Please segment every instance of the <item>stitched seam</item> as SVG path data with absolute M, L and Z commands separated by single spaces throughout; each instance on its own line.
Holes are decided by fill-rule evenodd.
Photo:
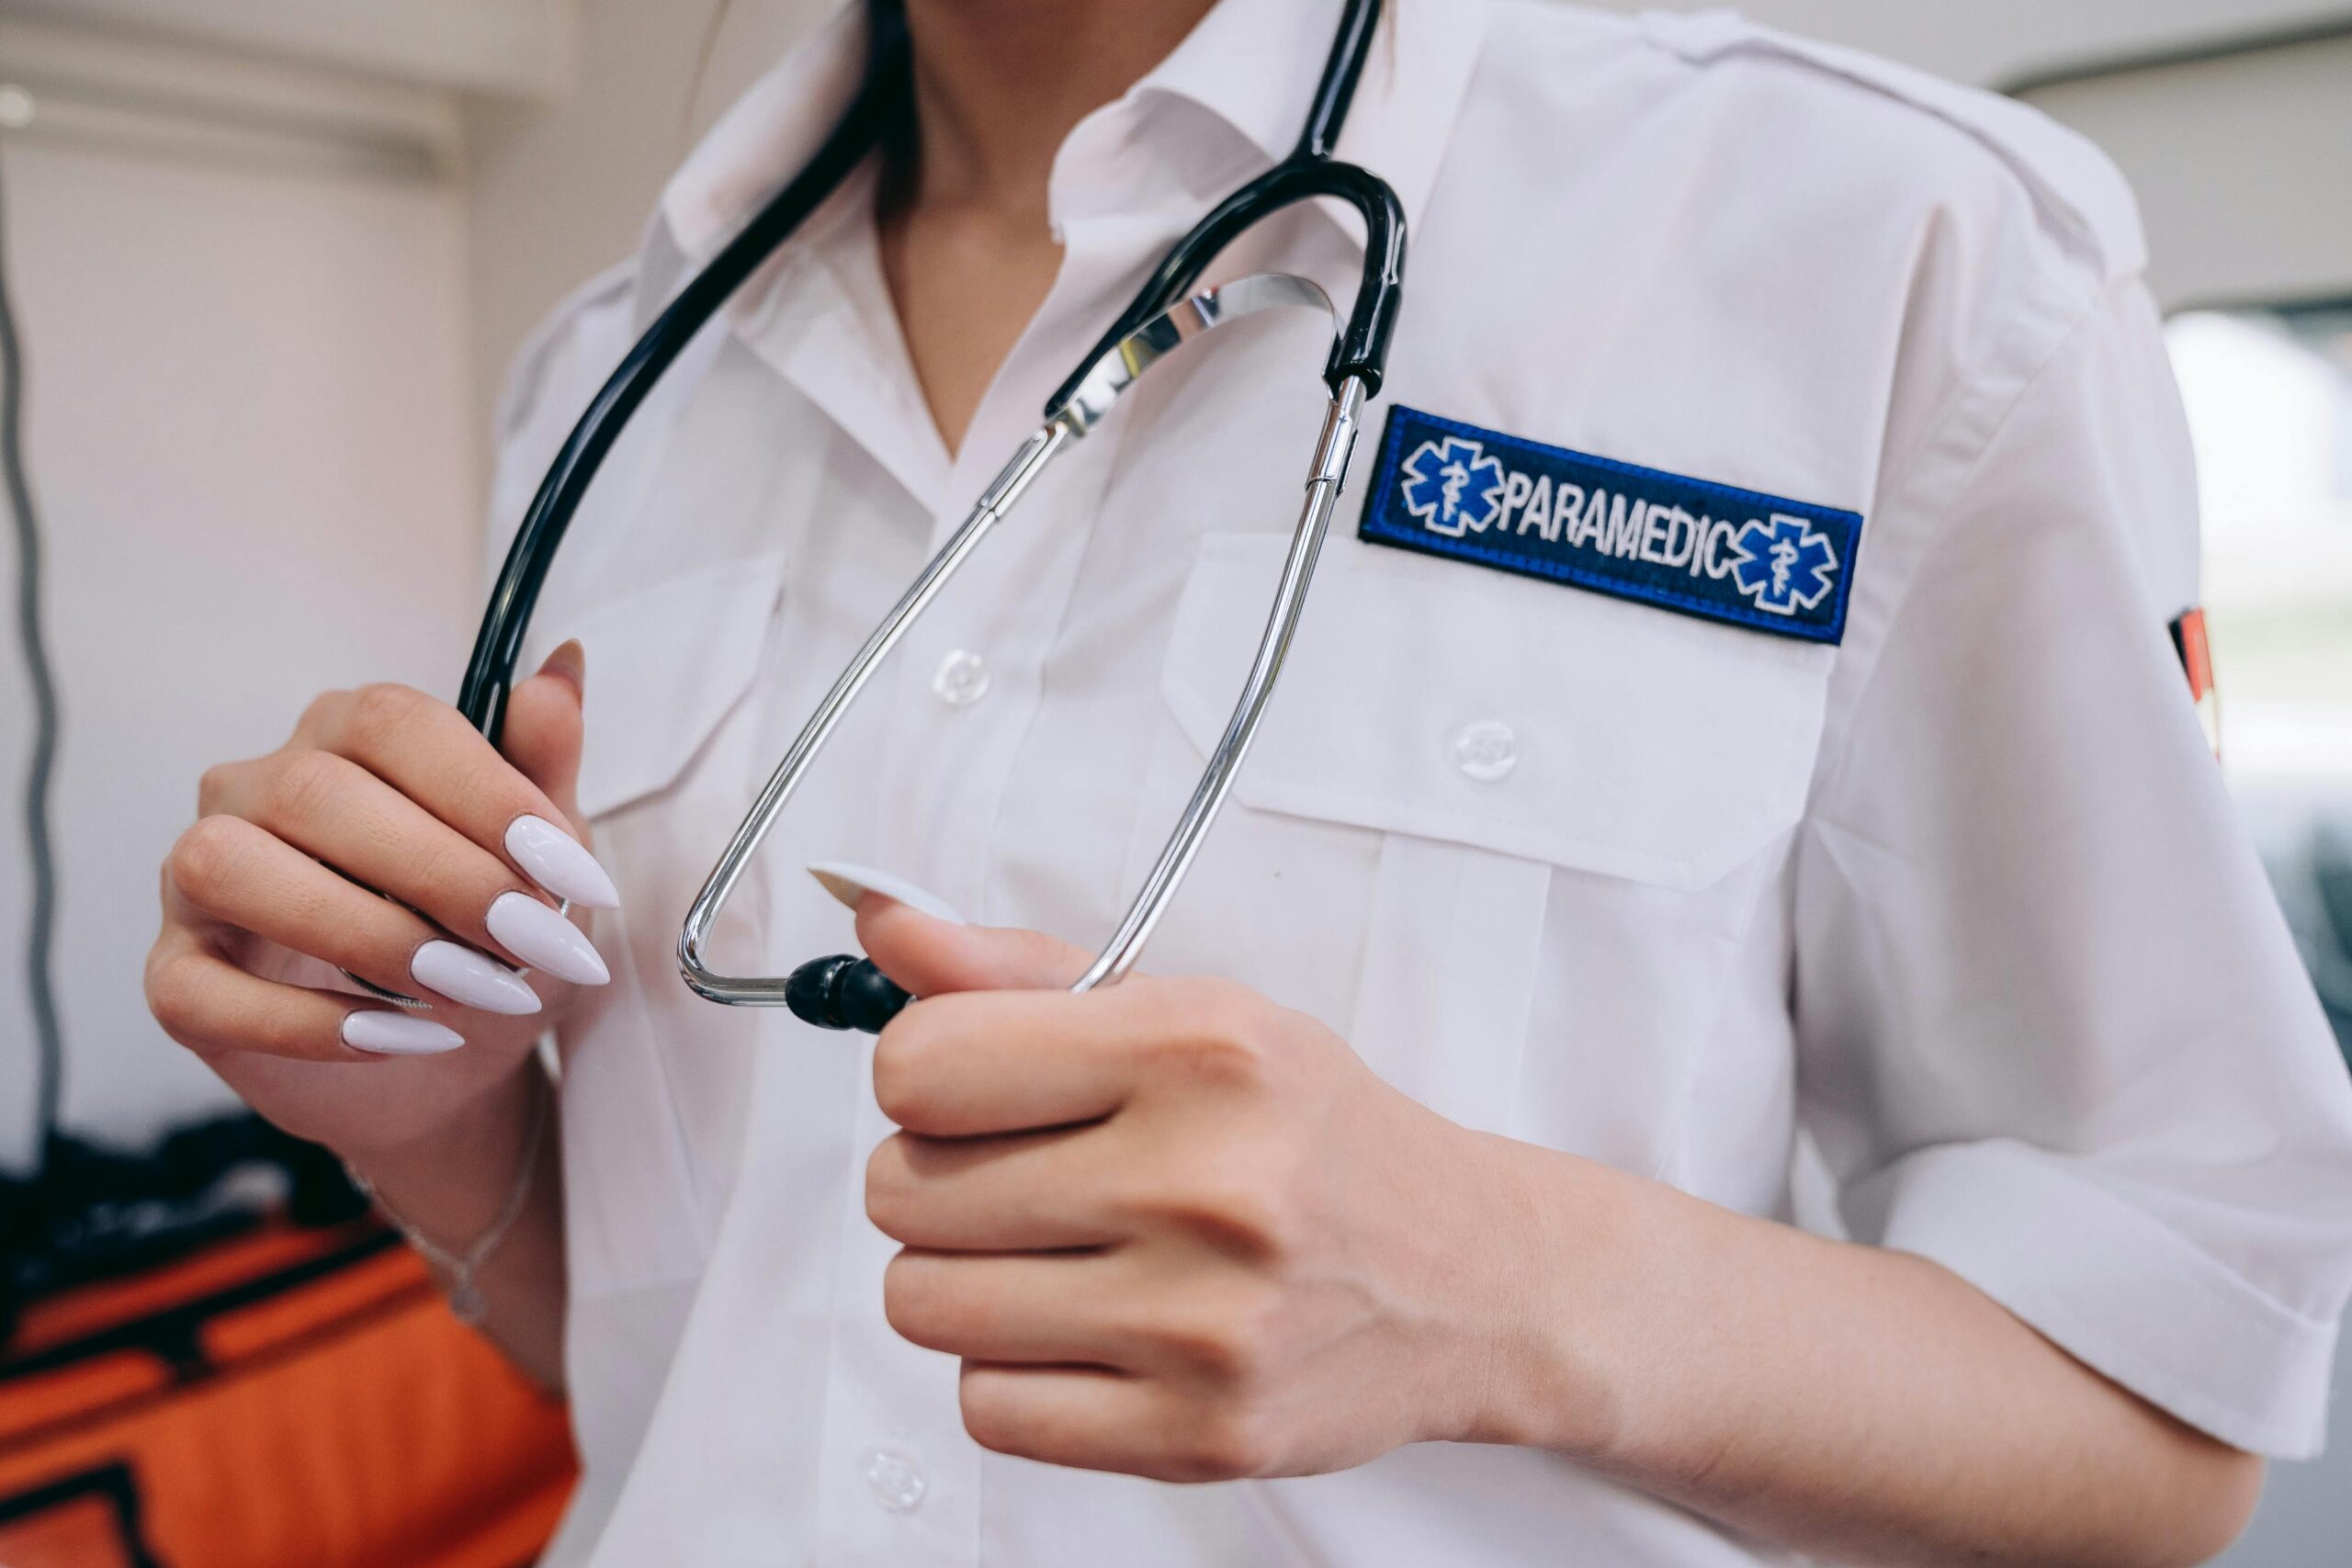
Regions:
M 1861 513 L 1803 502 L 1597 456 L 1486 429 L 1398 404 L 1396 412 L 1406 413 L 1452 433 L 1498 444 L 1526 453 L 1569 459 L 1621 474 L 1687 485 L 1739 501 L 1778 508 L 1799 507 L 1862 521 Z M 1396 429 L 1391 422 L 1392 446 Z
M 2087 1162 L 2081 1157 L 2008 1134 L 1996 1134 L 1984 1137 L 1949 1139 L 1901 1150 L 1861 1178 L 1865 1179 L 1909 1158 L 1939 1151 L 1962 1152 L 2005 1144 L 2027 1156 L 2018 1160 L 2038 1177 L 2057 1176 L 2081 1184 L 2099 1199 L 2122 1205 L 2146 1219 L 2199 1262 L 2199 1267 L 2258 1299 L 2266 1310 L 2290 1322 L 2300 1330 L 2320 1331 L 2335 1325 L 2335 1318 L 2307 1313 L 2250 1279 L 2197 1240 L 2159 1217 L 2092 1181 L 2075 1175 L 2067 1166 Z M 1860 834 L 1831 821 L 1815 836 L 1842 874 L 1851 879 L 1851 851 L 1840 848 L 1839 841 L 1905 864 L 1904 858 Z M 2206 1031 L 2183 1043 L 2191 1047 L 2226 1043 L 2221 1032 Z M 1872 919 L 1871 934 L 1884 940 L 1883 923 Z
M 2305 1431 L 2285 1420 L 2234 1404 L 2158 1365 L 2137 1348 L 2120 1339 L 2110 1327 L 2092 1324 L 2067 1306 L 2043 1298 L 2030 1303 L 2028 1312 L 2048 1324 L 2053 1335 L 2086 1343 L 2079 1359 L 2087 1366 L 2092 1356 L 2109 1363 L 2119 1380 L 2141 1385 L 2154 1400 L 2193 1425 L 2230 1425 L 2237 1429 L 2227 1436 L 2241 1436 L 2251 1440 L 2248 1446 L 2264 1452 L 2301 1453 L 2311 1445 Z
M 1855 736 L 1861 728 L 1859 721 L 1877 690 L 1885 668 L 1885 649 L 1913 597 L 1920 592 L 1929 557 L 1950 536 L 1948 510 L 1938 513 L 1946 520 L 1918 552 L 1914 571 L 1887 615 L 1888 633 L 1870 671 L 1853 699 L 1851 712 L 1854 716 L 1840 739 L 1838 758 L 1822 774 L 1816 799 L 1832 799 L 1844 782 L 1855 756 Z M 1965 492 L 1984 468 L 1995 448 L 2012 427 L 2019 412 L 2109 301 L 2111 290 L 2100 290 L 2056 338 L 2051 349 L 2023 380 L 1943 499 Z M 1917 450 L 1929 450 L 1938 437 L 1965 412 L 1969 405 L 1962 401 L 1942 418 L 1934 435 L 1919 443 Z
M 2065 1347 L 2069 1353 L 2103 1372 L 2132 1384 L 2195 1426 L 2200 1414 L 2209 1421 L 2228 1424 L 2233 1430 L 2215 1433 L 2227 1438 L 2254 1438 L 2249 1446 L 2289 1452 L 2307 1447 L 2307 1437 L 2291 1423 L 2233 1403 L 2162 1364 L 2128 1333 L 2083 1314 L 2063 1292 L 2050 1291 L 2051 1282 L 2066 1277 L 2038 1271 L 2030 1280 L 2004 1279 L 1994 1287 L 1969 1280 L 1988 1294 L 2017 1294 L 2025 1298 L 2009 1310 L 2046 1326 L 2054 1338 L 2079 1340 L 2082 1348 Z M 2182 1260 L 2201 1278 L 2212 1280 L 2232 1299 L 2225 1307 L 2251 1305 L 2267 1347 L 2291 1356 L 2307 1337 L 2335 1335 L 2335 1319 L 2310 1316 L 2257 1285 L 2177 1229 L 2086 1179 L 2029 1157 L 2019 1161 L 2036 1181 L 2053 1179 L 2082 1190 L 2094 1201 L 2121 1204 L 2148 1221 L 2168 1245 L 2165 1263 Z M 2016 1158 L 1995 1141 L 1937 1145 L 1936 1150 Z M 1923 1254 L 1967 1277 L 1938 1237 L 1939 1254 Z M 2029 1154 L 2045 1152 L 2023 1144 Z
M 1603 575 L 1565 563 L 1503 553 L 1492 547 L 1451 540 L 1431 540 L 1391 524 L 1366 518 L 1359 533 L 1368 542 L 1442 558 L 1467 560 L 1520 575 L 1559 582 L 1619 598 L 1635 600 L 1693 615 L 1809 641 L 1835 643 L 1842 637 L 1845 618 L 1842 581 L 1838 618 L 1827 626 L 1770 616 L 1711 600 Z

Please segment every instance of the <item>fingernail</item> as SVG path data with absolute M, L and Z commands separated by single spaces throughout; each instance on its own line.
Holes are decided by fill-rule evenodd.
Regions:
M 906 880 L 885 872 L 844 863 L 821 863 L 808 866 L 811 875 L 837 900 L 854 911 L 866 892 L 877 893 L 939 919 L 959 925 L 967 923 L 954 908 L 935 895 Z
M 526 816 L 516 818 L 507 830 L 503 840 L 508 854 L 534 882 L 556 897 L 592 908 L 616 908 L 620 901 L 616 885 L 590 852 L 567 831 L 539 817 Z
M 414 1056 L 435 1055 L 456 1050 L 466 1043 L 458 1032 L 429 1020 L 384 1010 L 354 1010 L 346 1015 L 339 1032 L 345 1045 L 377 1055 Z
M 527 965 L 574 984 L 596 986 L 609 981 L 608 968 L 586 936 L 552 908 L 523 893 L 507 893 L 495 900 L 488 912 L 485 922 L 493 938 Z
M 447 941 L 434 941 L 422 945 L 412 958 L 411 974 L 419 984 L 454 1002 L 481 1010 L 509 1016 L 527 1015 L 540 1011 L 541 1001 L 533 989 L 518 974 L 470 948 Z
M 584 649 L 577 637 L 566 641 L 552 651 L 540 667 L 540 673 L 555 675 L 565 680 L 573 686 L 575 696 L 584 699 Z

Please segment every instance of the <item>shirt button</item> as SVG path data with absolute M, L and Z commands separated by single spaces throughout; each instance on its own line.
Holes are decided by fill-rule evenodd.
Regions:
M 944 703 L 955 708 L 967 706 L 980 700 L 989 689 L 990 676 L 987 662 L 980 655 L 967 650 L 956 650 L 947 655 L 939 666 L 933 682 L 933 694 Z
M 865 1457 L 865 1475 L 867 1484 L 880 1506 L 890 1512 L 905 1514 L 917 1508 L 927 1493 L 927 1475 L 919 1461 L 902 1452 L 875 1448 Z
M 1508 725 L 1494 720 L 1476 722 L 1462 728 L 1454 738 L 1453 748 L 1454 759 L 1463 774 L 1482 784 L 1498 783 L 1510 776 L 1518 764 L 1520 754 L 1514 732 Z

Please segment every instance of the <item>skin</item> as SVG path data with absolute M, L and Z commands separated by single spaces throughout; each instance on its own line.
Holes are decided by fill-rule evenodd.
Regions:
M 917 154 L 878 217 L 882 263 L 916 375 L 946 448 L 957 450 L 987 389 L 1056 281 L 1063 254 L 1050 230 L 1047 194 L 1052 161 L 1069 130 L 1091 111 L 1118 96 L 1175 48 L 1211 7 L 1211 0 L 1155 0 L 1150 4 L 1113 4 L 1101 0 L 913 0 L 906 6 L 916 61 Z
M 2240 1530 L 2260 1491 L 2261 1464 L 2184 1427 L 2068 1358 L 1959 1278 L 1922 1258 L 1817 1239 L 1575 1157 L 1461 1129 L 1386 1086 L 1321 1024 L 1225 981 L 1146 976 L 1079 998 L 1061 991 L 1084 956 L 1046 935 L 951 926 L 869 897 L 858 922 L 868 953 L 920 997 L 876 1043 L 876 1096 L 899 1129 L 870 1160 L 868 1213 L 903 1248 L 886 1273 L 884 1310 L 910 1341 L 960 1358 L 965 1425 L 988 1448 L 1055 1463 L 1189 1482 L 1327 1472 L 1424 1439 L 1538 1446 L 1759 1538 L 1829 1559 L 1893 1565 L 2022 1564 L 2145 1568 L 2204 1562 Z M 530 886 L 499 845 L 517 814 L 571 822 L 584 674 L 575 648 L 514 691 L 502 759 L 437 700 L 390 686 L 322 697 L 278 752 L 207 773 L 197 822 L 171 853 L 147 990 L 158 1019 L 266 1116 L 352 1158 L 399 1213 L 455 1249 L 482 1232 L 516 1179 L 536 1087 L 530 1042 L 570 1010 L 570 991 L 536 977 L 545 1011 L 523 1021 L 440 1008 L 469 1043 L 448 1055 L 389 1061 L 345 1049 L 336 1034 L 354 998 L 288 983 L 305 954 L 405 989 L 407 956 L 437 929 L 500 957 L 481 919 L 496 895 Z M 918 152 L 880 219 L 885 267 L 922 390 L 951 448 L 1060 265 L 1045 218 L 1051 156 L 1075 122 L 1147 72 L 1204 13 L 1208 0 L 910 0 L 918 59 Z M 522 1217 L 479 1279 L 492 1304 L 488 1330 L 527 1371 L 558 1387 L 564 1294 L 558 1167 L 550 1139 Z M 408 916 L 329 866 L 422 912 Z
M 432 1017 L 465 1036 L 466 1046 L 443 1055 L 393 1058 L 351 1049 L 340 1040 L 345 1016 L 371 1005 L 326 988 L 325 964 L 344 965 L 374 983 L 413 994 L 408 961 L 422 942 L 447 935 L 514 965 L 482 923 L 492 901 L 509 891 L 537 892 L 502 848 L 506 826 L 524 814 L 571 823 L 582 735 L 582 650 L 569 643 L 512 693 L 503 759 L 450 705 L 404 687 L 381 685 L 321 695 L 276 752 L 209 769 L 198 788 L 198 820 L 174 844 L 161 874 L 162 928 L 144 970 L 147 1002 L 167 1034 L 200 1056 L 258 1112 L 289 1132 L 336 1149 L 370 1176 L 389 1202 L 435 1236 L 469 1240 L 491 1224 L 518 1175 L 537 1076 L 526 1068 L 536 1039 L 569 1009 L 572 987 L 534 975 L 542 1013 L 505 1018 L 436 1000 Z M 523 1369 L 550 1387 L 560 1383 L 563 1275 L 555 1140 L 547 1139 L 526 1211 L 478 1280 L 492 1304 L 489 1328 Z
M 858 925 L 868 953 L 919 996 L 876 1045 L 876 1097 L 899 1129 L 868 1162 L 867 1213 L 902 1248 L 885 1275 L 885 1311 L 910 1341 L 961 1358 L 965 1426 L 984 1447 L 1035 1460 L 1189 1482 L 1324 1473 L 1427 1439 L 1541 1447 L 1749 1533 L 1828 1560 L 1925 1568 L 1986 1563 L 2144 1568 L 2203 1562 L 2233 1540 L 2259 1495 L 2260 1464 L 2185 1427 L 2074 1361 L 1958 1277 L 1922 1258 L 1823 1239 L 1714 1207 L 1601 1165 L 1458 1127 L 1389 1087 L 1322 1024 L 1223 980 L 1141 977 L 1080 998 L 1062 991 L 1091 956 L 1036 932 L 955 927 L 869 895 Z

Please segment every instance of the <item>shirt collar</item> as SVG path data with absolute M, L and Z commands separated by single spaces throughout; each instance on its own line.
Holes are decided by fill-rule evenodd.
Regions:
M 763 202 L 810 157 L 857 92 L 865 62 L 864 6 L 853 3 L 841 8 L 808 40 L 756 83 L 704 137 L 664 189 L 658 220 L 686 260 L 698 263 L 715 255 Z
M 853 2 L 757 84 L 705 138 L 669 185 L 660 206 L 662 236 L 684 265 L 707 263 L 816 149 L 856 93 L 866 55 L 864 6 Z M 1486 0 L 1391 0 L 1396 26 L 1383 25 L 1376 37 L 1337 154 L 1381 175 L 1396 188 L 1410 225 L 1417 223 L 1436 178 L 1484 40 Z M 1223 118 L 1255 144 L 1268 165 L 1286 154 L 1298 137 L 1340 15 L 1340 0 L 1221 0 L 1182 44 L 1127 95 L 1127 103 L 1156 95 L 1191 100 Z
M 1434 184 L 1483 45 L 1487 20 L 1487 0 L 1389 0 L 1390 16 L 1378 28 L 1335 155 L 1387 179 L 1404 208 L 1409 226 L 1417 224 Z M 1268 165 L 1288 155 L 1298 140 L 1342 12 L 1340 0 L 1221 0 L 1181 46 L 1138 85 L 1131 96 L 1157 94 L 1190 100 L 1216 114 L 1256 145 Z

